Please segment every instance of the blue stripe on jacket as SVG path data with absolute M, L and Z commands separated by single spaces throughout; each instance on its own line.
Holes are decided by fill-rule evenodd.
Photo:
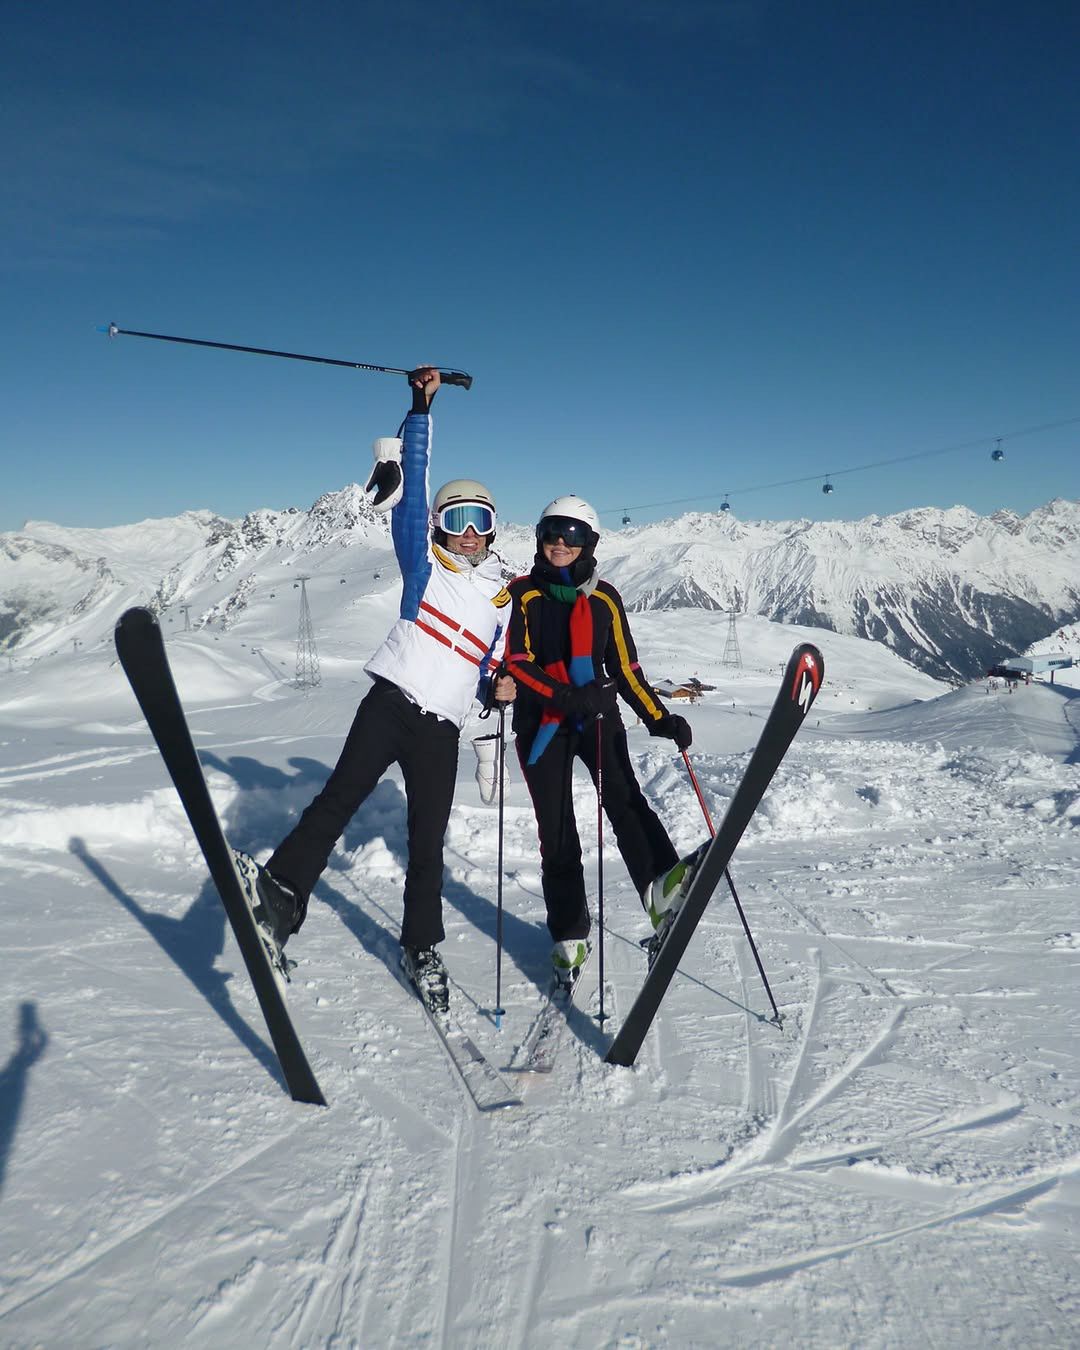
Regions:
M 429 414 L 410 414 L 404 422 L 402 460 L 403 496 L 392 512 L 391 530 L 396 556 L 403 580 L 400 617 L 411 621 L 417 618 L 421 601 L 431 575 L 432 567 L 428 549 L 429 511 L 427 474 L 431 442 L 432 420 Z

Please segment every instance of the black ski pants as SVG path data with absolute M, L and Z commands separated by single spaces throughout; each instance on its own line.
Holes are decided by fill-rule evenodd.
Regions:
M 592 923 L 587 904 L 581 848 L 573 806 L 572 777 L 575 757 L 585 765 L 595 785 L 597 777 L 597 723 L 589 720 L 582 731 L 561 728 L 533 766 L 525 765 L 530 738 L 517 738 L 518 756 L 536 815 L 541 855 L 541 876 L 549 931 L 554 941 L 587 937 Z M 656 878 L 675 864 L 679 857 L 664 828 L 639 787 L 629 756 L 626 733 L 618 716 L 601 720 L 602 807 L 610 822 L 620 852 L 638 895 Z
M 432 713 L 423 712 L 393 684 L 379 677 L 361 702 L 336 765 L 324 787 L 265 865 L 270 872 L 297 889 L 305 905 L 347 824 L 392 763 L 401 766 L 407 800 L 408 860 L 405 884 L 401 943 L 413 947 L 430 947 L 444 938 L 442 911 L 443 845 L 455 788 L 459 737 L 459 727 Z

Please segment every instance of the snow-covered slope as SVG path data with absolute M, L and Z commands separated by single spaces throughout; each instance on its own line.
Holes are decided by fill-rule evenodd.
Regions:
M 1067 687 L 947 690 L 873 642 L 818 630 L 827 686 L 733 860 L 732 872 L 785 1026 L 775 1028 L 747 938 L 727 893 L 714 897 L 634 1070 L 606 1066 L 602 1050 L 642 980 L 644 918 L 608 831 L 604 850 L 606 1026 L 599 1025 L 595 958 L 549 1079 L 522 1082 L 523 1108 L 495 1119 L 476 1114 L 416 1002 L 393 976 L 406 840 L 402 783 L 392 771 L 349 825 L 290 948 L 298 963 L 289 1002 L 330 1106 L 296 1106 L 285 1093 L 237 952 L 179 806 L 108 646 L 73 645 L 0 674 L 0 880 L 5 918 L 0 1083 L 0 1342 L 14 1350 L 43 1346 L 287 1347 L 417 1345 L 503 1347 L 1072 1345 L 1080 1313 L 1076 1275 L 1080 1224 L 1080 934 L 1075 903 L 1080 831 L 1079 698 Z M 359 668 L 396 609 L 393 593 L 328 568 L 309 584 L 325 679 L 314 691 L 290 686 L 297 593 L 256 588 L 228 622 L 186 632 L 174 608 L 168 646 L 213 793 L 233 843 L 264 857 L 325 779 L 366 682 Z M 494 1028 L 497 810 L 479 804 L 466 742 L 448 835 L 444 948 L 460 1017 L 495 1064 L 506 1065 L 538 1006 L 548 959 L 532 809 L 515 775 L 504 817 L 502 1029 Z M 725 618 L 688 609 L 633 618 L 646 671 L 717 686 L 689 708 L 695 771 L 714 817 L 725 809 L 774 694 L 780 663 L 805 630 L 740 619 L 741 669 L 724 665 Z M 706 829 L 681 758 L 632 725 L 629 750 L 644 788 L 680 849 L 696 845 Z M 589 879 L 598 875 L 594 791 L 582 774 L 573 787 Z

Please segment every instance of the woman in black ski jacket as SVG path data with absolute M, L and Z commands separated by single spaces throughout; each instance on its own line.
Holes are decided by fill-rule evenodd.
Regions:
M 667 711 L 641 669 L 620 596 L 614 587 L 597 577 L 594 550 L 599 538 L 597 513 L 578 496 L 557 497 L 543 511 L 536 529 L 537 551 L 531 572 L 510 582 L 511 607 L 503 668 L 516 681 L 513 721 L 518 756 L 535 811 L 540 842 L 542 885 L 556 971 L 574 975 L 587 955 L 590 920 L 572 794 L 573 762 L 579 758 L 595 781 L 602 767 L 602 800 L 622 858 L 647 911 L 658 879 L 661 883 L 678 862 L 676 850 L 637 782 L 628 752 L 626 733 L 616 703 L 620 694 L 654 736 L 668 737 L 682 750 L 691 745 L 692 731 L 684 718 Z

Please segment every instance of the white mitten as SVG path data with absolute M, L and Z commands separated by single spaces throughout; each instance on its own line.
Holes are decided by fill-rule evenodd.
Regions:
M 371 504 L 376 511 L 383 512 L 391 510 L 400 500 L 403 493 L 403 483 L 401 463 L 402 440 L 397 437 L 380 437 L 375 440 L 373 446 L 375 464 L 364 490 L 368 493 L 374 493 Z
M 474 738 L 472 743 L 477 757 L 475 776 L 482 803 L 489 805 L 497 800 L 499 788 L 499 777 L 498 753 L 499 737 L 495 734 Z M 508 795 L 509 776 L 506 770 L 505 753 L 503 759 L 503 791 L 505 800 Z

